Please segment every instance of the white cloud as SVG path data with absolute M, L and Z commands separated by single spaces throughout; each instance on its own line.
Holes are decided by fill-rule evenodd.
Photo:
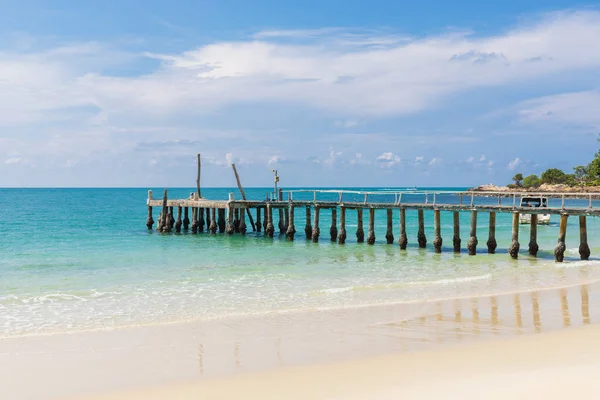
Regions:
M 472 156 L 468 158 L 467 158 L 466 162 L 469 163 L 473 163 L 474 159 L 474 157 Z
M 552 123 L 558 123 L 581 124 L 596 129 L 600 128 L 600 113 L 596 110 L 600 109 L 600 90 L 587 91 L 570 93 L 543 97 L 521 103 L 516 106 L 520 120 L 524 122 L 535 123 L 543 122 Z
M 401 163 L 402 159 L 397 155 L 391 152 L 386 152 L 377 157 L 377 160 L 382 168 L 390 168 L 395 165 Z
M 508 167 L 510 170 L 514 170 L 517 166 L 521 164 L 521 161 L 518 157 L 508 163 Z
M 12 157 L 5 160 L 5 164 L 9 165 L 18 164 L 22 163 L 23 159 L 20 157 Z
M 324 164 L 328 166 L 332 166 L 335 165 L 336 162 L 339 156 L 340 156 L 344 153 L 340 152 L 337 152 L 332 149 L 331 148 L 329 155 L 329 157 L 323 161 L 323 165 Z
M 483 153 L 479 159 L 479 162 L 484 162 L 486 159 L 486 155 L 484 154 Z
M 417 156 L 415 159 L 415 164 L 419 164 L 423 162 L 424 161 L 424 157 L 422 156 Z
M 354 127 L 358 125 L 358 121 L 352 120 L 346 120 L 342 121 L 335 121 L 334 125 L 338 127 L 349 128 L 350 128 Z
M 441 159 L 436 157 L 434 157 L 429 161 L 428 165 L 431 166 L 437 165 L 441 163 Z
M 276 155 L 269 158 L 268 165 L 271 165 L 279 163 L 281 160 L 282 162 L 282 157 L 278 155 Z
M 495 162 L 490 160 L 489 162 L 488 160 L 487 167 L 489 168 L 494 167 L 492 166 L 496 163 Z

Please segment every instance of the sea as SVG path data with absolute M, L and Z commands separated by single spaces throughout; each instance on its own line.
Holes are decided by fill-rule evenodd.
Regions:
M 496 254 L 487 254 L 488 213 L 479 213 L 477 232 L 479 242 L 477 254 L 470 257 L 466 251 L 469 229 L 470 212 L 460 212 L 463 251 L 459 255 L 452 252 L 452 212 L 441 212 L 442 254 L 433 252 L 433 213 L 425 211 L 427 249 L 417 247 L 417 211 L 407 210 L 408 249 L 403 251 L 398 247 L 399 213 L 395 210 L 393 216 L 395 244 L 386 245 L 386 213 L 380 209 L 375 216 L 376 244 L 356 243 L 356 212 L 348 209 L 346 226 L 348 238 L 344 246 L 329 240 L 330 210 L 321 211 L 321 238 L 318 244 L 307 240 L 304 234 L 305 210 L 297 207 L 295 216 L 296 240 L 290 243 L 277 229 L 277 213 L 274 212 L 276 235 L 271 239 L 250 229 L 245 236 L 201 233 L 162 234 L 146 229 L 148 189 L 0 189 L 0 338 L 43 335 L 94 330 L 112 330 L 135 326 L 294 312 L 428 301 L 559 287 L 594 281 L 600 278 L 600 224 L 597 218 L 588 217 L 588 235 L 592 256 L 589 261 L 581 261 L 578 254 L 579 236 L 578 218 L 568 218 L 565 263 L 555 263 L 553 253 L 557 242 L 559 218 L 553 214 L 550 224 L 538 226 L 539 253 L 536 258 L 528 256 L 529 225 L 520 225 L 521 253 L 516 261 L 507 255 L 511 237 L 511 215 L 497 214 L 496 238 L 498 245 Z M 232 188 L 202 188 L 203 198 L 226 200 L 231 192 L 239 199 L 239 192 Z M 270 188 L 246 188 L 247 199 L 264 199 Z M 187 198 L 194 188 L 170 188 L 168 198 Z M 404 188 L 350 188 L 355 191 L 393 192 Z M 295 192 L 293 199 L 313 199 L 313 193 Z M 361 201 L 361 194 L 345 194 L 345 201 Z M 418 188 L 443 192 L 467 188 Z M 153 188 L 155 198 L 162 196 L 162 188 Z M 441 204 L 445 196 L 442 192 L 436 198 Z M 366 234 L 368 216 L 365 212 L 364 221 Z

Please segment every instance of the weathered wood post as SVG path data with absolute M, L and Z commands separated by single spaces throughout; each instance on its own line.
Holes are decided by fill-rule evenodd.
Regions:
M 467 245 L 469 255 L 476 255 L 476 248 L 478 243 L 477 234 L 477 213 L 476 209 L 471 211 L 470 230 L 470 236 Z
M 330 234 L 330 238 L 331 242 L 335 242 L 337 239 L 337 233 L 338 235 L 337 226 L 337 207 L 335 207 L 331 209 L 331 221 Z
M 247 200 L 244 189 L 243 189 L 235 164 L 231 164 L 232 168 L 233 169 L 237 184 L 239 190 L 242 198 L 243 200 Z M 249 219 L 251 225 L 253 230 L 256 231 L 260 232 L 257 227 L 254 221 L 251 213 L 250 208 L 246 208 Z M 258 221 L 260 224 L 260 218 L 259 216 Z
M 168 232 L 168 208 L 167 204 L 168 200 L 168 196 L 167 189 L 165 189 L 164 192 L 163 198 L 162 209 L 159 226 L 159 230 L 162 232 Z
M 306 210 L 306 216 L 305 231 L 305 235 L 307 240 L 310 240 L 312 235 L 312 230 L 311 211 L 311 207 L 307 205 Z
M 539 247 L 537 243 L 537 225 L 538 215 L 536 214 L 531 214 L 530 225 L 530 233 L 529 250 L 529 254 L 534 257 L 536 257 L 539 249 Z
M 312 238 L 312 242 L 317 243 L 320 235 L 319 220 L 320 208 L 317 206 L 315 206 L 315 213 L 314 220 L 313 229 L 311 237 Z
M 227 219 L 226 232 L 228 235 L 232 235 L 235 231 L 235 221 L 234 217 L 235 213 L 233 208 L 230 205 L 227 210 Z
M 565 240 L 566 236 L 567 222 L 568 218 L 568 214 L 561 214 L 561 218 L 560 222 L 558 242 L 556 247 L 554 251 L 555 260 L 558 262 L 563 262 L 564 258 L 564 253 L 566 249 Z
M 274 230 L 272 208 L 270 204 L 267 204 L 265 214 L 266 221 L 265 226 L 265 233 L 269 238 L 273 238 L 274 234 Z
M 284 233 L 288 234 L 287 233 L 287 231 L 289 227 L 290 222 L 289 219 L 289 211 L 290 205 L 288 205 L 284 210 Z
M 169 207 L 168 226 L 168 230 L 170 233 L 173 229 L 175 224 L 174 211 L 174 207 Z
M 210 231 L 210 227 L 212 219 L 211 216 L 210 208 L 205 208 L 205 220 L 206 228 L 207 232 Z
M 184 210 L 183 229 L 186 231 L 188 231 L 190 223 L 189 214 L 189 207 L 185 207 Z
M 288 224 L 286 232 L 286 237 L 288 241 L 292 241 L 294 240 L 294 236 L 296 232 L 294 220 L 294 216 L 295 209 L 294 205 L 290 203 L 289 207 L 288 208 Z
M 424 214 L 423 209 L 419 209 L 418 212 L 418 232 L 417 236 L 418 244 L 419 248 L 425 248 L 426 246 L 427 241 L 424 229 Z
M 205 213 L 205 209 L 203 208 L 199 208 L 198 211 L 198 232 L 204 232 L 205 220 L 205 216 L 204 218 Z M 206 224 L 207 226 L 207 230 L 208 228 L 208 224 Z M 208 216 L 207 214 L 207 218 L 208 220 Z M 208 210 L 207 213 L 208 215 Z
M 440 210 L 438 209 L 434 209 L 434 237 L 433 244 L 435 253 L 441 253 L 442 251 L 442 245 L 443 241 L 441 235 L 441 231 Z
M 453 251 L 456 253 L 460 253 L 461 249 L 460 226 L 460 214 L 458 211 L 454 211 L 453 214 Z
M 260 233 L 262 229 L 261 216 L 261 209 L 262 208 L 258 207 L 256 209 L 257 220 L 255 224 L 255 228 L 258 233 Z
M 278 210 L 279 217 L 278 226 L 280 234 L 281 235 L 285 233 L 285 223 L 284 219 L 283 210 L 284 209 L 280 208 Z
M 394 244 L 393 228 L 392 223 L 393 223 L 392 214 L 393 210 L 391 209 L 387 209 L 387 223 L 386 240 L 387 244 Z
M 199 209 L 195 207 L 192 207 L 192 219 L 191 230 L 193 234 L 196 234 L 198 231 L 198 217 Z
M 363 220 L 363 209 L 358 207 L 357 212 L 357 232 L 356 230 L 357 243 L 363 243 L 364 241 L 365 233 L 364 235 Z
M 215 208 L 211 208 L 210 210 L 211 214 L 210 223 L 209 229 L 211 234 L 216 234 L 218 226 L 216 216 L 217 218 L 217 213 Z
M 404 207 L 400 207 L 400 231 L 399 242 L 398 242 L 401 250 L 405 250 L 407 247 L 408 239 L 407 241 L 406 226 L 406 211 Z
M 239 228 L 240 222 L 240 218 L 239 213 L 240 215 L 240 210 L 237 208 L 235 208 L 234 211 L 234 218 L 233 225 L 235 234 L 240 232 Z
M 245 221 L 246 213 L 246 209 L 241 207 L 239 215 L 240 213 L 239 232 L 243 235 L 245 235 L 247 231 L 247 226 Z
M 178 206 L 178 214 L 177 219 L 175 225 L 175 232 L 177 233 L 181 233 L 182 223 L 182 215 L 183 209 L 182 211 L 182 206 Z
M 496 224 L 496 213 L 494 212 L 490 212 L 489 215 L 489 235 L 487 243 L 488 251 L 489 254 L 495 254 L 495 251 L 497 247 L 497 243 L 495 238 Z
M 224 233 L 226 229 L 226 220 L 225 216 L 226 210 L 224 209 L 219 209 L 218 212 L 218 221 L 219 233 Z
M 591 254 L 589 246 L 587 240 L 587 230 L 586 215 L 580 215 L 579 217 L 580 235 L 580 239 L 579 252 L 581 260 L 588 260 Z
M 266 234 L 267 232 L 267 227 L 269 219 L 269 209 L 267 206 L 264 211 L 264 217 L 263 224 L 265 232 Z M 271 218 L 272 220 L 272 215 Z
M 153 225 L 154 223 L 153 214 L 153 210 L 152 206 L 148 206 L 148 217 L 146 223 L 148 230 L 152 230 Z
M 347 238 L 346 225 L 346 207 L 340 207 L 340 227 L 338 235 L 338 243 L 341 244 L 345 244 L 346 238 Z
M 376 240 L 374 229 L 375 209 L 373 208 L 369 208 L 369 226 L 367 238 L 367 244 L 372 245 L 375 243 L 375 238 Z
M 514 259 L 518 259 L 518 254 L 520 247 L 518 240 L 519 236 L 519 212 L 513 212 L 512 219 L 512 231 L 511 244 L 509 247 L 509 252 L 510 256 Z

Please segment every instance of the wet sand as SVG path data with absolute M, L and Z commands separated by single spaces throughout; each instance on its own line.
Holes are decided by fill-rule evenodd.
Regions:
M 57 399 L 108 394 L 109 398 L 199 398 L 249 398 L 294 398 L 398 398 L 398 390 L 403 390 L 402 398 L 423 398 L 427 391 L 448 387 L 451 391 L 484 390 L 489 399 L 485 384 L 496 382 L 493 393 L 500 393 L 511 385 L 498 385 L 500 375 L 520 386 L 536 382 L 540 370 L 551 375 L 562 373 L 584 377 L 592 370 L 598 372 L 596 344 L 599 331 L 596 326 L 584 327 L 600 320 L 600 283 L 589 283 L 584 285 L 502 295 L 290 313 L 266 314 L 238 318 L 141 327 L 119 330 L 6 339 L 0 341 L 0 399 Z M 543 379 L 546 384 L 559 384 L 560 380 Z M 150 386 L 157 389 L 136 391 Z M 126 391 L 125 397 L 113 394 Z

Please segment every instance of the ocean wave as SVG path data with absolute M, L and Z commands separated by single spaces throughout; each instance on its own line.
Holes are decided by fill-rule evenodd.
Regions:
M 492 275 L 493 274 L 489 273 L 484 275 L 464 277 L 450 278 L 431 281 L 423 281 L 407 282 L 403 284 L 406 285 L 412 286 L 416 285 L 421 285 L 425 286 L 434 285 L 445 285 L 457 283 L 464 283 L 482 280 L 486 280 L 491 279 Z
M 588 267 L 591 266 L 596 267 L 600 266 L 600 260 L 583 260 L 571 261 L 565 260 L 565 262 L 561 263 L 556 262 L 555 265 L 556 267 L 561 269 L 574 268 Z

